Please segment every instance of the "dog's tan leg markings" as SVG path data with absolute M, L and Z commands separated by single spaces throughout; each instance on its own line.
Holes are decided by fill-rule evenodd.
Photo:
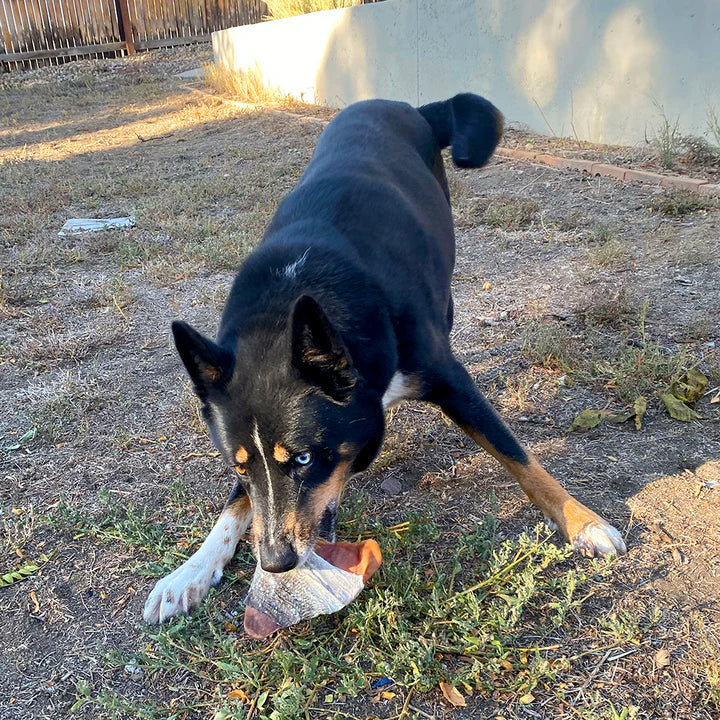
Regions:
M 526 494 L 562 532 L 568 541 L 584 554 L 590 555 L 623 554 L 626 550 L 621 534 L 602 518 L 575 499 L 557 482 L 521 444 L 476 386 L 474 381 L 459 362 L 454 361 L 437 370 L 438 375 L 424 398 L 438 404 L 468 435 L 506 467 L 514 476 Z
M 601 517 L 574 498 L 561 486 L 559 482 L 542 467 L 535 457 L 529 454 L 527 464 L 506 457 L 491 444 L 483 434 L 470 427 L 460 426 L 467 434 L 511 472 L 527 496 L 580 552 L 588 556 L 622 554 L 627 551 L 621 534 Z
M 144 620 L 149 623 L 158 623 L 180 614 L 186 614 L 200 603 L 211 586 L 218 583 L 222 577 L 224 567 L 233 556 L 237 544 L 245 532 L 252 518 L 252 510 L 249 499 L 245 494 L 228 503 L 200 548 L 182 565 L 155 585 L 144 606 Z
M 243 465 L 247 463 L 249 455 L 245 447 L 240 446 L 235 454 L 235 459 L 238 464 Z

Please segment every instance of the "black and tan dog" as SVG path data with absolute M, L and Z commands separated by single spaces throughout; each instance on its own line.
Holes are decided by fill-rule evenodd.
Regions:
M 377 100 L 356 103 L 338 114 L 322 134 L 311 161 L 295 190 L 283 201 L 257 250 L 246 260 L 234 282 L 215 343 L 182 322 L 173 323 L 174 341 L 199 395 L 215 445 L 237 475 L 237 485 L 206 541 L 185 564 L 156 584 L 143 613 L 147 622 L 159 622 L 195 607 L 220 576 L 252 519 L 253 546 L 264 570 L 281 573 L 301 564 L 319 537 L 334 538 L 336 512 L 346 479 L 368 467 L 380 448 L 384 432 L 384 409 L 406 397 L 433 402 L 513 474 L 527 495 L 579 550 L 590 555 L 626 552 L 620 532 L 568 494 L 512 434 L 453 355 L 448 339 L 454 317 L 450 285 L 455 253 L 449 194 L 440 149 L 450 145 L 454 162 L 461 167 L 480 167 L 488 161 L 501 135 L 502 115 L 487 101 L 470 93 L 416 109 L 405 103 Z

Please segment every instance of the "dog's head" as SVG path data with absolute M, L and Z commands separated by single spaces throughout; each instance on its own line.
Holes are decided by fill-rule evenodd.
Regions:
M 173 323 L 174 341 L 203 405 L 204 416 L 219 452 L 236 473 L 251 499 L 254 514 L 253 542 L 263 570 L 283 573 L 301 563 L 321 536 L 333 536 L 336 512 L 347 477 L 363 470 L 373 461 L 382 441 L 384 425 L 381 397 L 366 388 L 339 333 L 313 298 L 305 295 L 295 302 L 286 325 L 271 327 L 262 322 L 242 335 L 235 348 L 221 347 L 182 322 Z

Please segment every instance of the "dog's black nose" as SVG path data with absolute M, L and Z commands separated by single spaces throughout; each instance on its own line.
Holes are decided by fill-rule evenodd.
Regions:
M 274 573 L 282 573 L 292 569 L 297 565 L 298 557 L 290 544 L 277 544 L 275 545 L 267 545 L 261 548 L 260 552 L 261 558 L 261 566 L 264 571 Z

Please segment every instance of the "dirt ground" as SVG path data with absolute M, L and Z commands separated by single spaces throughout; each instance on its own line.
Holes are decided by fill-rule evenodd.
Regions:
M 0 586 L 0 715 L 3 719 L 292 717 L 254 700 L 231 714 L 214 714 L 219 698 L 240 685 L 224 684 L 183 656 L 162 655 L 153 669 L 134 658 L 157 642 L 142 625 L 142 605 L 157 576 L 180 563 L 202 538 L 232 485 L 214 452 L 168 332 L 171 319 L 182 318 L 213 335 L 235 268 L 258 241 L 280 198 L 294 186 L 323 127 L 322 117 L 306 108 L 249 110 L 192 92 L 171 74 L 197 65 L 207 54 L 186 51 L 41 70 L 0 79 L 0 576 L 14 572 Z M 481 172 L 448 169 L 457 225 L 454 347 L 479 384 L 549 470 L 578 497 L 623 530 L 630 553 L 617 561 L 568 624 L 527 644 L 568 649 L 551 683 L 520 691 L 463 690 L 468 706 L 454 708 L 437 688 L 410 696 L 400 683 L 385 696 L 369 686 L 354 698 L 325 687 L 305 717 L 370 718 L 665 718 L 720 718 L 720 401 L 720 210 L 709 206 L 678 215 L 658 213 L 659 189 L 497 159 Z M 349 495 L 367 498 L 367 513 L 387 528 L 429 508 L 442 535 L 474 524 L 490 512 L 499 519 L 499 537 L 514 540 L 542 519 L 504 472 L 431 407 L 410 402 L 391 412 L 386 446 L 371 470 L 355 480 Z M 709 379 L 692 423 L 669 418 L 657 395 L 691 366 Z M 602 424 L 586 432 L 569 431 L 575 415 L 588 408 L 621 410 L 642 394 L 648 402 L 642 426 Z M 240 608 L 252 566 L 245 548 L 234 563 L 233 575 L 211 599 L 214 608 Z M 67 218 L 134 216 L 134 228 L 63 238 L 57 234 Z M 206 622 L 199 617 L 170 626 L 164 647 L 178 647 Z M 324 625 L 316 621 L 297 637 L 320 644 Z M 241 650 L 252 646 L 232 624 L 232 640 Z M 274 654 L 277 641 L 252 652 Z M 580 557 L 570 567 L 588 567 Z

